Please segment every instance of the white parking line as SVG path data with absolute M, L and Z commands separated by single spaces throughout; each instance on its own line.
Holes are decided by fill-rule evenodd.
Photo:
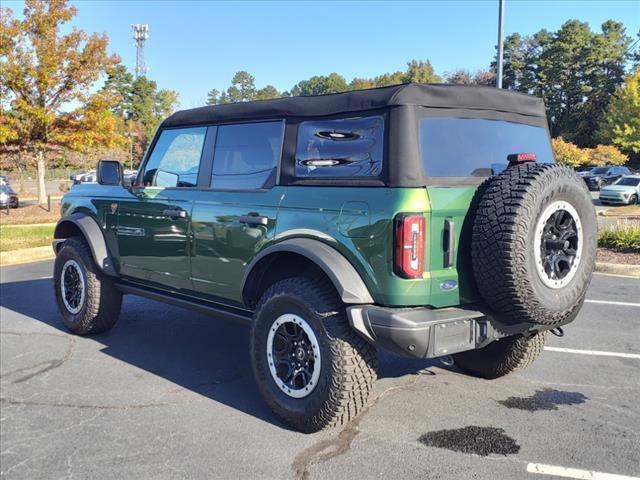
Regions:
M 526 469 L 528 473 L 533 473 L 547 475 L 551 475 L 559 477 L 583 480 L 640 480 L 640 477 L 634 477 L 622 475 L 605 473 L 601 472 L 586 470 L 550 465 L 534 463 L 529 463 Z
M 598 356 L 606 356 L 615 357 L 636 359 L 640 359 L 640 354 L 628 353 L 624 353 L 603 351 L 585 350 L 565 348 L 551 347 L 545 346 L 544 349 L 545 350 L 557 352 L 578 354 Z
M 640 303 L 623 302 L 613 301 L 597 300 L 587 299 L 584 303 L 603 304 L 616 305 L 623 306 L 640 307 Z

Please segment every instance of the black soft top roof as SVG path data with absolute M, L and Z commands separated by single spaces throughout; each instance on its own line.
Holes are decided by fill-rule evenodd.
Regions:
M 167 127 L 272 118 L 328 116 L 345 113 L 373 110 L 393 106 L 415 106 L 435 108 L 450 108 L 470 110 L 486 110 L 516 114 L 533 117 L 545 117 L 544 103 L 541 99 L 524 94 L 492 87 L 457 85 L 429 84 L 404 84 L 393 86 L 316 96 L 287 97 L 278 99 L 208 106 L 176 112 L 165 120 L 162 126 Z

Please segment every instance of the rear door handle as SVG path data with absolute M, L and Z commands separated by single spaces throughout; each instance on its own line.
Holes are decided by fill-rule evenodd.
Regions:
M 454 263 L 455 255 L 455 226 L 453 218 L 445 218 L 444 223 L 443 245 L 444 253 L 444 268 L 452 267 Z
M 240 223 L 243 223 L 251 225 L 261 225 L 265 226 L 268 225 L 268 217 L 262 216 L 254 212 L 250 212 L 249 214 L 240 216 L 239 219 Z
M 180 218 L 184 219 L 187 218 L 187 213 L 185 210 L 177 209 L 167 209 L 162 212 L 163 216 L 169 217 L 173 219 L 177 219 Z

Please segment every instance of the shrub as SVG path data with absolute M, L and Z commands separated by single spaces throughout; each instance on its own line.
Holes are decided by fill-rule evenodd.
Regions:
M 614 226 L 601 229 L 598 234 L 598 246 L 601 247 L 616 249 L 630 249 L 640 251 L 640 224 L 623 223 Z
M 590 159 L 588 152 L 571 143 L 566 141 L 560 137 L 552 139 L 552 145 L 555 156 L 558 163 L 564 164 L 575 168 L 589 163 Z
M 598 146 L 588 151 L 590 162 L 595 165 L 623 165 L 628 161 L 628 157 L 615 147 L 611 145 L 598 145 Z

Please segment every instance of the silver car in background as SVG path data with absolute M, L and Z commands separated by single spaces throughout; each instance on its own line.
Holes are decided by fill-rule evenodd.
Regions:
M 617 204 L 636 204 L 640 203 L 640 175 L 625 175 L 612 184 L 601 189 L 599 197 L 601 202 L 604 204 L 610 203 Z

